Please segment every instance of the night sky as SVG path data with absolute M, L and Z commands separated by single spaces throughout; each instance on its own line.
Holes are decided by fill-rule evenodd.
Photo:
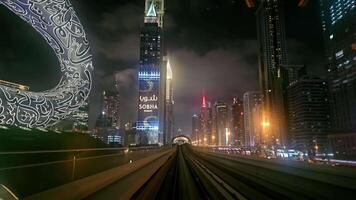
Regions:
M 256 30 L 255 16 L 253 10 L 247 9 L 243 0 L 166 0 L 166 42 L 169 56 L 173 70 L 176 126 L 183 129 L 184 133 L 191 133 L 191 115 L 199 110 L 201 91 L 205 89 L 208 100 L 213 102 L 220 100 L 230 103 L 232 97 L 241 96 L 245 90 L 258 90 L 258 72 Z M 139 36 L 140 28 L 143 24 L 144 0 L 71 0 L 87 32 L 94 56 L 95 69 L 94 86 L 91 97 L 90 118 L 90 125 L 94 124 L 100 108 L 100 94 L 103 89 L 113 90 L 114 72 L 118 72 L 115 78 L 119 80 L 120 88 L 122 122 L 136 122 L 137 90 L 137 74 L 139 54 Z M 0 5 L 0 50 L 0 79 L 29 85 L 35 91 L 49 89 L 55 86 L 59 80 L 59 65 L 54 53 L 40 36 L 24 22 L 4 7 Z M 296 8 L 296 1 L 288 0 L 286 24 L 287 34 L 287 47 L 289 64 L 306 64 L 310 74 L 324 76 L 323 48 L 318 1 L 310 1 L 308 7 L 302 9 Z

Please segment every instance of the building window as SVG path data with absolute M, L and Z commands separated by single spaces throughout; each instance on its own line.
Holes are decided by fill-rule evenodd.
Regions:
M 338 51 L 335 55 L 336 59 L 339 59 L 343 57 L 344 56 L 344 52 L 345 51 L 342 50 Z

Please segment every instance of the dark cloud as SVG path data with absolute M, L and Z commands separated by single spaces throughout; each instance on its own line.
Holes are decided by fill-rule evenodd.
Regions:
M 110 91 L 117 90 L 114 86 L 115 80 L 118 82 L 118 91 L 120 94 L 120 110 L 123 123 L 134 121 L 136 114 L 135 110 L 137 98 L 137 80 L 136 76 L 137 72 L 139 53 L 139 33 L 142 16 L 142 12 L 140 7 L 131 3 L 126 3 L 119 6 L 115 6 L 115 9 L 110 12 L 106 12 L 102 13 L 97 17 L 98 19 L 93 28 L 89 30 L 88 34 L 94 51 L 95 71 L 93 90 L 90 100 L 90 126 L 93 127 L 100 111 L 102 98 L 101 94 L 104 89 Z
M 176 111 L 177 126 L 186 131 L 190 131 L 190 123 L 192 114 L 199 111 L 200 100 L 203 88 L 205 90 L 208 100 L 213 103 L 218 100 L 227 102 L 231 102 L 232 97 L 237 96 L 241 97 L 244 91 L 258 89 L 258 82 L 256 81 L 258 76 L 256 67 L 257 62 L 257 58 L 253 56 L 257 49 L 256 41 L 251 40 L 243 42 L 240 48 L 215 49 L 210 51 L 205 54 L 201 55 L 191 50 L 182 49 L 178 49 L 170 52 L 170 56 L 174 74 L 175 107 Z

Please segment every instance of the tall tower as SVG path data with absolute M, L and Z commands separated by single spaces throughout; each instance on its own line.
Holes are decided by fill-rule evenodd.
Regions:
M 243 146 L 245 145 L 245 141 L 244 122 L 244 112 L 243 101 L 239 98 L 233 98 L 233 100 L 231 108 L 231 129 L 233 141 L 234 144 L 238 146 Z
M 165 97 L 166 95 L 165 102 L 165 119 L 164 126 L 165 126 L 163 135 L 164 135 L 165 142 L 163 143 L 168 144 L 171 142 L 174 132 L 174 119 L 173 108 L 174 104 L 173 93 L 173 74 L 171 66 L 169 61 L 168 60 L 166 67 L 167 67 L 166 82 L 166 86 Z
M 195 114 L 192 117 L 192 133 L 191 135 L 192 143 L 198 145 L 199 141 L 199 135 L 201 131 L 200 116 Z
M 256 91 L 248 91 L 243 94 L 244 109 L 244 121 L 245 141 L 245 145 L 248 146 L 255 146 L 259 144 L 261 140 L 262 139 L 260 134 L 262 129 L 262 122 L 260 118 L 261 97 L 261 93 Z
M 115 92 L 104 91 L 102 95 L 103 101 L 100 115 L 97 121 L 97 125 L 102 128 L 111 129 L 119 129 L 120 127 L 119 102 L 119 93 Z
M 215 125 L 216 131 L 215 131 L 217 135 L 216 138 L 216 144 L 219 146 L 227 146 L 229 143 L 231 137 L 229 134 L 228 115 L 228 107 L 226 103 L 222 102 L 216 102 L 215 105 L 215 121 L 216 119 Z
M 88 100 L 83 103 L 83 104 L 78 110 L 72 113 L 70 119 L 74 120 L 73 121 L 73 130 L 76 132 L 88 133 L 89 131 L 89 105 Z
M 207 101 L 204 92 L 203 92 L 201 109 L 200 118 L 200 129 L 199 140 L 199 145 L 209 145 L 213 142 L 212 135 L 212 128 L 213 122 L 212 120 L 213 116 L 212 112 L 211 103 Z
M 161 81 L 162 65 L 163 61 L 162 54 L 162 46 L 161 42 L 162 36 L 162 27 L 159 27 L 160 19 L 157 13 L 154 0 L 151 3 L 148 9 L 145 13 L 144 24 L 141 30 L 140 43 L 140 63 L 138 75 L 139 83 L 139 94 L 138 117 L 136 128 L 138 136 L 138 141 L 135 141 L 140 145 L 154 145 L 159 143 L 160 129 L 160 119 L 163 106 L 161 103 L 163 101 L 161 92 L 162 88 Z
M 324 0 L 320 1 L 323 33 L 326 53 L 326 59 L 330 94 L 332 121 L 333 130 L 339 133 L 351 132 L 356 133 L 356 0 Z
M 112 128 L 116 129 L 120 129 L 121 124 L 120 120 L 120 106 L 119 108 L 120 102 L 120 97 L 118 92 L 105 92 L 104 101 L 106 108 L 105 107 L 108 116 L 111 120 L 112 125 Z
M 288 85 L 288 73 L 284 72 L 284 67 L 287 63 L 287 57 L 285 31 L 285 20 L 284 6 L 285 0 L 245 0 L 247 7 L 252 8 L 257 7 L 256 15 L 257 19 L 257 33 L 259 44 L 259 70 L 262 101 L 262 118 L 264 142 L 270 145 L 283 146 L 286 144 L 287 129 L 286 94 L 286 88 Z M 292 0 L 287 3 L 294 3 L 300 7 L 306 7 L 308 0 Z
M 160 54 L 161 58 L 161 71 L 160 75 L 159 106 L 159 122 L 160 120 L 159 129 L 159 143 L 167 143 L 166 138 L 169 127 L 165 125 L 168 116 L 166 116 L 167 112 L 167 107 L 165 99 L 167 88 L 166 90 L 167 84 L 166 86 L 167 77 L 166 79 L 167 74 L 167 70 L 166 66 L 168 61 L 167 54 L 167 50 L 165 44 L 164 36 L 165 2 L 164 0 L 145 0 L 145 16 L 151 15 L 152 11 L 152 6 L 154 9 L 158 25 L 161 29 L 161 35 L 160 42 L 161 50 Z M 147 21 L 145 18 L 145 22 Z
M 263 110 L 263 120 L 265 124 L 270 124 L 269 128 L 265 130 L 264 134 L 267 136 L 267 143 L 271 145 L 284 145 L 286 137 L 286 119 L 284 96 L 284 88 L 283 65 L 287 65 L 287 57 L 285 31 L 284 12 L 284 1 L 280 0 L 262 0 L 259 5 L 256 12 L 257 20 L 257 25 L 259 48 L 259 66 L 260 82 L 262 94 Z

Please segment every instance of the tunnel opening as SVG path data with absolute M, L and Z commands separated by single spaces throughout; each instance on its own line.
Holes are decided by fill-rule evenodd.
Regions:
M 191 144 L 191 141 L 189 137 L 184 135 L 179 135 L 181 136 L 177 136 L 173 138 L 172 143 L 172 144 L 179 145 L 187 144 Z

